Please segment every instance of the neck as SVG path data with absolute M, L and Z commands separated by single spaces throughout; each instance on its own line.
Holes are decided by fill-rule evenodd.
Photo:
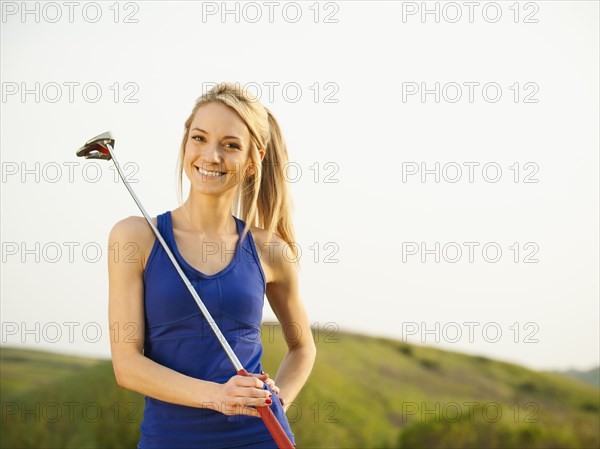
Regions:
M 182 227 L 186 230 L 197 232 L 207 235 L 220 235 L 232 233 L 237 233 L 237 229 L 236 224 L 231 212 L 232 199 L 232 195 L 228 195 L 214 196 L 195 193 L 192 188 L 187 200 L 181 205 Z

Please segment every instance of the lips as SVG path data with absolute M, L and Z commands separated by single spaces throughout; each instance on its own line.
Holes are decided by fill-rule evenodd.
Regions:
M 197 172 L 202 175 L 215 177 L 223 175 L 227 173 L 225 172 L 210 170 L 201 169 L 200 167 L 196 166 L 194 166 Z

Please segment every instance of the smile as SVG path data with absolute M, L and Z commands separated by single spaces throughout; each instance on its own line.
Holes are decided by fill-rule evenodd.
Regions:
M 223 176 L 226 173 L 213 171 L 211 172 L 207 171 L 196 166 L 195 167 L 196 171 L 200 174 L 206 176 L 216 178 Z

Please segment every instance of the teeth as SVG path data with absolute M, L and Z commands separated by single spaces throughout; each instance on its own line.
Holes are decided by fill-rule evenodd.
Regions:
M 220 172 L 209 172 L 198 167 L 196 167 L 197 171 L 201 174 L 208 176 L 217 177 L 222 175 L 222 173 Z

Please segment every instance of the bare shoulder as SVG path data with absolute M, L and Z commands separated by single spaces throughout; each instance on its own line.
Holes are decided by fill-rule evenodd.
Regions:
M 110 232 L 111 236 L 118 238 L 120 240 L 127 239 L 141 243 L 145 240 L 148 240 L 155 235 L 143 216 L 130 216 L 120 220 L 113 226 Z M 156 217 L 151 218 L 156 225 L 157 222 Z
M 286 276 L 286 272 L 290 270 L 295 265 L 292 260 L 293 256 L 288 244 L 277 232 L 273 232 L 268 239 L 268 230 L 255 226 L 251 226 L 250 228 L 261 263 L 267 279 L 267 284 L 278 280 Z
M 109 248 L 114 251 L 117 247 L 123 251 L 127 251 L 132 249 L 141 256 L 140 261 L 144 268 L 155 239 L 154 233 L 143 216 L 130 216 L 120 220 L 112 226 L 109 236 Z M 153 223 L 157 226 L 157 217 L 152 217 Z

